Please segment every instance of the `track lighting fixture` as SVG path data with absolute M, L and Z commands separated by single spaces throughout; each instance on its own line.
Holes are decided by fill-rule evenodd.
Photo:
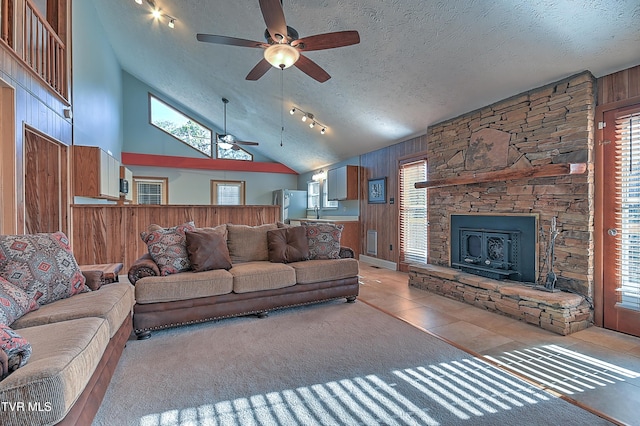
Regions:
M 168 19 L 168 24 L 167 24 L 169 28 L 174 29 L 176 24 L 177 18 L 174 17 L 162 12 L 162 10 L 158 7 L 156 5 L 154 0 L 134 0 L 137 4 L 142 5 L 145 1 L 151 10 L 151 14 L 154 19 L 158 20 L 164 17 L 164 18 Z
M 295 115 L 296 111 L 302 114 L 301 121 L 306 122 L 310 120 L 309 126 L 312 130 L 317 125 L 321 128 L 320 132 L 323 136 L 327 130 L 327 126 L 321 123 L 315 118 L 314 114 L 306 112 L 302 110 L 298 107 L 294 105 L 289 111 L 290 115 Z

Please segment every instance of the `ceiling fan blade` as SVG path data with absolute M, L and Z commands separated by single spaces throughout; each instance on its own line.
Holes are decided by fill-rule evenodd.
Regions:
M 270 35 L 273 40 L 279 43 L 283 37 L 286 38 L 287 34 L 287 27 L 282 6 L 280 0 L 260 0 L 259 2 L 263 17 Z
M 340 32 L 336 32 L 320 34 L 299 39 L 292 42 L 291 45 L 302 51 L 308 51 L 328 49 L 358 44 L 360 41 L 359 33 L 356 31 L 342 31 Z
M 235 141 L 235 144 L 240 145 L 254 146 L 258 146 L 260 144 L 256 142 L 242 141 Z
M 226 45 L 230 45 L 244 47 L 250 47 L 255 48 L 269 46 L 265 43 L 231 37 L 216 35 L 207 34 L 203 34 L 199 33 L 196 37 L 198 41 L 219 44 Z
M 323 69 L 314 62 L 303 55 L 300 55 L 299 59 L 294 65 L 299 69 L 305 73 L 319 82 L 322 83 L 326 81 L 332 77 Z
M 272 67 L 270 63 L 263 58 L 249 73 L 246 77 L 246 80 L 256 81 L 260 78 Z

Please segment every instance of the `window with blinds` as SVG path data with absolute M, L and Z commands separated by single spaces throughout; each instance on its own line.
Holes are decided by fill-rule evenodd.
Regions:
M 427 192 L 425 188 L 416 189 L 414 185 L 417 182 L 427 181 L 427 165 L 426 160 L 419 160 L 400 165 L 399 187 L 400 233 L 400 261 L 407 263 L 427 263 L 427 229 L 428 225 L 427 210 Z
M 212 181 L 212 204 L 217 205 L 245 205 L 245 181 Z
M 134 195 L 137 204 L 154 205 L 167 204 L 166 195 L 166 186 L 167 184 L 165 179 L 142 179 L 134 177 L 133 181 L 135 186 Z
M 640 311 L 640 111 L 635 113 L 622 115 L 616 118 L 616 141 L 618 145 L 616 162 L 617 170 L 617 199 L 618 207 L 616 217 L 618 234 L 617 243 L 618 256 L 619 262 L 617 266 L 619 287 L 617 288 L 620 305 L 625 308 Z

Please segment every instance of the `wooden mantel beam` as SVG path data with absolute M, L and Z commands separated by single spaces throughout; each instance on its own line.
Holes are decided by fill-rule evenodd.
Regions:
M 478 183 L 504 181 L 528 178 L 546 177 L 579 174 L 585 173 L 587 169 L 587 163 L 565 163 L 561 164 L 552 164 L 536 166 L 524 169 L 507 169 L 495 171 L 478 173 L 473 173 L 466 175 L 449 178 L 432 180 L 432 181 L 417 182 L 414 188 L 433 188 L 460 185 Z

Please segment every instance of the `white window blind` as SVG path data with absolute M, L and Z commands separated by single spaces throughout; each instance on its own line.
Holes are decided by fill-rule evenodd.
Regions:
M 640 112 L 626 114 L 616 118 L 616 141 L 618 145 L 616 162 L 617 168 L 617 202 L 619 207 L 616 213 L 617 228 L 619 232 L 617 237 L 618 281 L 619 304 L 626 308 L 640 311 Z
M 138 204 L 157 205 L 163 204 L 163 193 L 164 195 L 163 184 L 165 184 L 161 181 L 146 181 L 136 180 L 136 186 L 137 202 Z
M 243 205 L 245 198 L 245 186 L 244 181 L 212 181 L 213 193 L 213 204 L 218 205 Z
M 400 261 L 407 263 L 427 263 L 427 229 L 428 225 L 427 210 L 427 192 L 425 188 L 417 189 L 413 185 L 417 182 L 427 181 L 427 164 L 425 159 L 400 165 L 400 197 Z

